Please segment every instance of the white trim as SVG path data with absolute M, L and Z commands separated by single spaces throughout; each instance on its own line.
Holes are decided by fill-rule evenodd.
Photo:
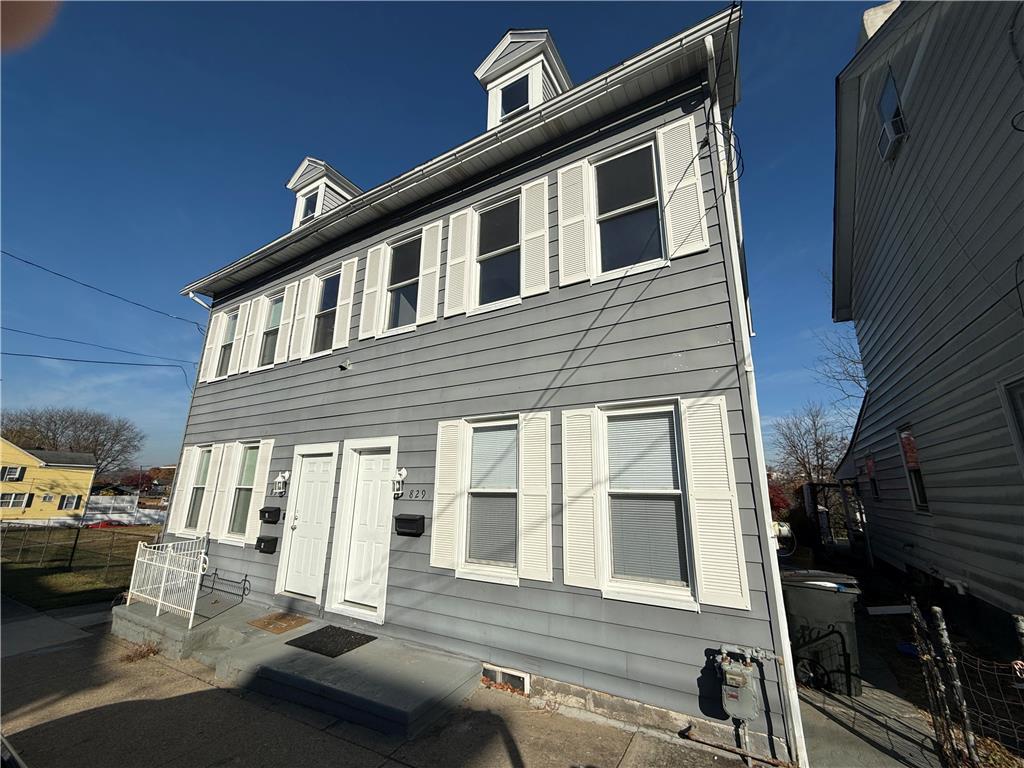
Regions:
M 467 257 L 467 288 L 466 315 L 470 316 L 521 304 L 523 287 L 522 282 L 523 255 L 522 222 L 522 187 L 516 187 L 496 194 L 485 200 L 474 205 L 470 210 L 471 227 L 470 225 L 469 253 Z M 484 304 L 479 304 L 480 282 L 480 218 L 482 214 L 510 203 L 518 200 L 519 212 L 519 221 L 517 225 L 517 248 L 519 252 L 519 272 L 520 282 L 518 294 Z M 514 247 L 509 246 L 501 252 L 492 252 L 500 255 Z
M 360 451 L 387 449 L 396 469 L 399 437 L 395 436 L 349 439 L 343 441 L 341 478 L 338 490 L 331 561 L 327 585 L 325 610 L 382 625 L 384 621 L 387 593 L 387 580 L 390 564 L 390 542 L 384 553 L 387 560 L 384 567 L 380 602 L 375 610 L 345 602 L 341 598 L 346 583 L 348 568 L 348 549 L 355 510 L 356 486 Z M 388 493 L 387 502 L 391 508 L 387 512 L 389 519 L 393 513 L 394 497 Z
M 284 320 L 285 285 L 278 289 L 261 297 L 265 302 L 265 309 L 262 318 L 262 329 L 258 330 L 258 343 L 253 360 L 254 364 L 249 372 L 252 373 L 272 369 L 275 365 L 277 341 L 276 338 L 270 364 L 259 365 L 265 335 L 269 329 L 265 326 L 269 319 L 273 302 L 280 298 L 282 310 L 277 329 L 280 337 Z
M 997 391 L 1000 398 L 1011 436 L 1021 468 L 1024 469 L 1024 424 L 1018 423 L 1009 392 L 1010 387 L 1020 386 L 1024 387 L 1024 376 L 1018 376 L 997 382 Z
M 332 456 L 332 475 L 336 475 L 339 446 L 338 442 L 328 443 L 308 444 L 296 445 L 293 450 L 293 455 L 287 500 L 282 518 L 283 529 L 274 590 L 275 595 L 283 595 L 300 599 L 310 599 L 319 606 L 322 602 L 323 592 L 312 598 L 284 591 L 291 541 L 290 514 L 297 491 L 292 490 L 298 488 L 299 474 L 303 456 L 328 455 Z M 325 546 L 325 559 L 330 553 Z
M 467 316 L 474 316 L 522 304 L 522 297 L 517 295 L 486 304 L 473 307 L 466 312 Z

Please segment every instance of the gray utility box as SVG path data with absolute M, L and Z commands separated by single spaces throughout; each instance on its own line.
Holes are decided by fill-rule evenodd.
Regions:
M 837 693 L 858 696 L 862 693 L 856 626 L 855 606 L 861 591 L 855 578 L 844 574 L 811 570 L 783 570 L 782 575 L 783 594 L 797 678 L 800 683 L 826 688 Z

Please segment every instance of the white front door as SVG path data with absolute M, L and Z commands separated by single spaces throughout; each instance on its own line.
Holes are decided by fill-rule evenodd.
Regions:
M 331 517 L 334 480 L 335 457 L 331 455 L 304 455 L 300 457 L 295 501 L 290 507 L 290 520 L 285 521 L 290 527 L 290 532 L 284 589 L 294 593 L 319 598 L 322 589 Z
M 385 598 L 384 592 L 390 542 L 392 497 L 392 478 L 395 471 L 391 454 L 388 450 L 359 452 L 358 459 L 348 565 L 343 594 L 344 601 L 378 609 Z

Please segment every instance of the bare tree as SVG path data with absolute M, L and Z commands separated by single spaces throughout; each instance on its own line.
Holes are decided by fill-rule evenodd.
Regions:
M 835 396 L 832 402 L 837 412 L 837 416 L 847 430 L 852 431 L 860 405 L 868 388 L 858 342 L 852 324 L 834 326 L 827 331 L 815 333 L 821 352 L 815 360 L 812 370 L 818 382 L 832 390 Z
M 848 440 L 841 426 L 836 424 L 834 414 L 821 404 L 811 402 L 773 423 L 771 441 L 774 447 L 778 473 L 793 485 L 807 482 L 832 482 L 834 470 L 846 450 Z
M 44 407 L 7 411 L 3 413 L 0 431 L 3 437 L 24 448 L 38 448 L 46 450 L 91 453 L 96 461 L 96 474 L 100 475 L 131 465 L 142 446 L 146 435 L 130 420 L 83 408 Z

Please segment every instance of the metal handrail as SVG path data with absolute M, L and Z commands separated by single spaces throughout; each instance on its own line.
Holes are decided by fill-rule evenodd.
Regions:
M 126 602 L 129 606 L 133 600 L 155 604 L 157 617 L 166 611 L 182 616 L 188 620 L 188 629 L 192 628 L 200 584 L 209 564 L 207 553 L 208 540 L 205 536 L 201 538 L 152 545 L 140 542 L 137 548 L 134 568 Z

